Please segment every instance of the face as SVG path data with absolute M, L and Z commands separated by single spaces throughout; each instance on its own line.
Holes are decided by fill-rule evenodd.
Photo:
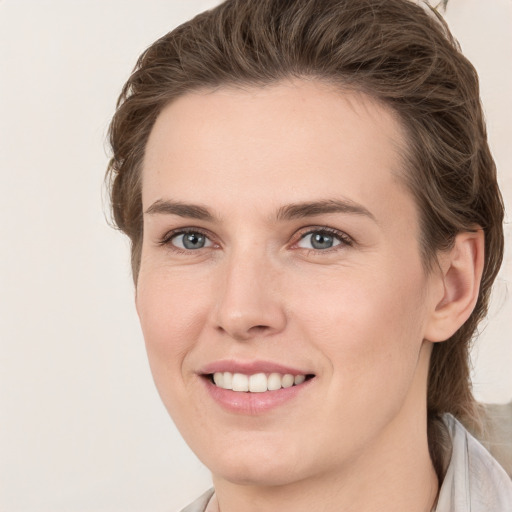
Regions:
M 164 403 L 186 441 L 217 478 L 239 483 L 284 484 L 339 471 L 397 442 L 404 444 L 412 425 L 424 425 L 425 390 L 429 351 L 423 337 L 434 305 L 435 279 L 423 271 L 418 242 L 418 217 L 412 197 L 401 183 L 401 152 L 404 146 L 400 125 L 389 111 L 362 94 L 343 92 L 318 83 L 297 81 L 258 88 L 227 88 L 186 94 L 162 110 L 148 141 L 143 168 L 144 238 L 136 301 L 153 376 Z

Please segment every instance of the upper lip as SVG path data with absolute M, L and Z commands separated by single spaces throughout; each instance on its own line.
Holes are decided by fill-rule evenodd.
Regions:
M 224 372 L 239 373 L 248 375 L 252 375 L 258 373 L 275 373 L 297 375 L 311 375 L 313 372 L 291 367 L 270 361 L 260 360 L 246 361 L 224 360 L 220 360 L 208 364 L 201 368 L 199 372 L 201 374 L 212 374 L 218 372 Z

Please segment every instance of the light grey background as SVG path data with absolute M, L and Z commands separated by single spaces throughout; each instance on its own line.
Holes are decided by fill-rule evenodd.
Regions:
M 157 396 L 150 375 L 134 307 L 127 242 L 106 225 L 102 181 L 107 159 L 103 142 L 118 93 L 141 51 L 158 37 L 195 14 L 218 3 L 214 0 L 0 0 L 0 480 L 0 512 L 175 511 L 209 486 L 209 475 L 181 440 Z M 447 17 L 464 50 L 480 72 L 489 132 L 507 205 L 512 208 L 512 152 L 510 138 L 512 107 L 512 0 L 451 0 Z M 496 291 L 490 322 L 474 353 L 474 379 L 477 396 L 484 401 L 503 402 L 512 399 L 512 311 L 510 293 L 512 277 L 512 230 L 508 223 L 506 260 Z

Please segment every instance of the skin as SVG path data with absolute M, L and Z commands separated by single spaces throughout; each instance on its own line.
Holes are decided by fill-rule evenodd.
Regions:
M 299 511 L 430 511 L 439 486 L 428 453 L 426 430 L 426 383 L 432 342 L 444 340 L 469 314 L 476 290 L 460 279 L 461 269 L 471 273 L 478 256 L 479 237 L 464 237 L 441 262 L 439 272 L 426 273 L 420 257 L 418 215 L 414 200 L 400 180 L 404 139 L 400 123 L 388 110 L 365 95 L 340 91 L 313 81 L 293 81 L 260 88 L 222 88 L 185 94 L 166 107 L 157 119 L 147 145 L 143 169 L 144 238 L 136 301 L 154 380 L 165 405 L 188 444 L 211 471 L 221 512 L 262 510 Z M 314 373 L 315 377 L 294 399 L 264 414 L 248 415 L 227 412 L 209 397 L 199 372 L 204 365 L 223 359 L 274 361 Z M 339 211 L 289 218 L 279 214 L 287 205 L 330 200 L 343 201 L 368 213 Z M 154 203 L 167 200 L 207 208 L 211 218 L 195 218 L 194 210 L 155 212 Z M 169 236 L 184 228 L 196 229 L 208 237 L 205 248 L 180 249 L 181 235 Z M 328 250 L 312 248 L 310 233 L 326 227 L 335 231 L 336 245 Z

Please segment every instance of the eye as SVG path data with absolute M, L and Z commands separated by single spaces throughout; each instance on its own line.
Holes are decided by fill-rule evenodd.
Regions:
M 351 245 L 351 241 L 347 235 L 334 231 L 323 229 L 318 229 L 303 234 L 300 239 L 297 245 L 299 248 L 318 250 L 327 250 L 342 244 Z
M 188 231 L 173 234 L 169 239 L 168 237 L 168 243 L 172 244 L 175 247 L 184 250 L 195 250 L 204 248 L 209 247 L 213 245 L 211 240 L 204 234 L 200 232 L 196 231 Z

